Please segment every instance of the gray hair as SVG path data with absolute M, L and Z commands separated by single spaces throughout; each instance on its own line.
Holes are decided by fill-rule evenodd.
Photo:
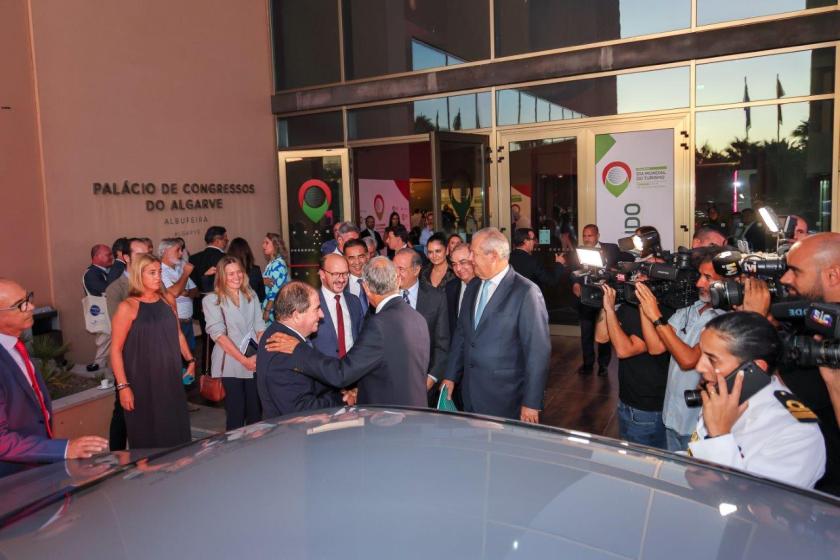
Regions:
M 162 259 L 165 252 L 172 248 L 176 246 L 180 247 L 181 245 L 179 239 L 175 238 L 165 238 L 160 241 L 158 247 L 157 256 Z
M 376 250 L 376 242 L 372 237 L 368 236 L 360 239 L 365 243 L 365 244 L 369 252 L 371 250 Z
M 289 319 L 295 311 L 302 313 L 308 311 L 310 304 L 309 299 L 311 294 L 315 293 L 315 289 L 308 285 L 300 281 L 291 281 L 283 286 L 277 296 L 274 307 L 275 314 L 278 319 Z
M 501 260 L 508 260 L 510 255 L 510 244 L 508 240 L 497 228 L 492 227 L 488 227 L 477 231 L 473 239 L 478 241 L 478 246 L 484 254 L 496 253 Z
M 471 249 L 469 245 L 463 242 L 460 242 L 451 249 L 450 254 L 450 258 L 455 252 L 465 250 L 469 252 Z
M 368 287 L 371 293 L 382 296 L 397 292 L 399 287 L 397 272 L 395 265 L 388 259 L 382 256 L 372 258 L 364 268 L 363 275 L 364 282 Z
M 422 267 L 422 259 L 419 253 L 415 250 L 411 248 L 403 248 L 396 252 L 395 256 L 397 255 L 406 254 L 410 255 L 411 259 L 411 267 Z
M 349 222 L 342 222 L 338 228 L 338 235 L 344 235 L 351 232 L 360 233 L 359 228 L 353 224 Z

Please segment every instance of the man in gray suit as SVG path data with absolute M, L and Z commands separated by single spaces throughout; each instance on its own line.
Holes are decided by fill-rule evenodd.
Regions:
M 546 307 L 541 292 L 535 284 L 516 273 L 509 265 L 510 244 L 503 234 L 494 228 L 485 228 L 475 234 L 471 243 L 475 272 L 480 282 L 474 279 L 465 291 L 443 383 L 452 395 L 456 383 L 460 383 L 465 411 L 538 423 L 548 371 L 551 348 Z
M 289 368 L 334 387 L 346 387 L 358 381 L 357 403 L 361 405 L 401 405 L 423 407 L 427 406 L 426 380 L 429 360 L 429 332 L 424 318 L 404 302 L 399 292 L 396 268 L 386 257 L 376 257 L 364 267 L 363 286 L 371 305 L 375 307 L 375 314 L 368 318 L 358 339 L 343 359 L 328 357 L 300 342 L 299 338 L 278 332 L 271 336 L 265 345 L 269 352 L 279 351 L 291 355 Z

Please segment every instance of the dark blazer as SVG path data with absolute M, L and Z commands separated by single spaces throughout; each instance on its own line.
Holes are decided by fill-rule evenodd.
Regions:
M 565 269 L 563 265 L 559 263 L 554 263 L 551 271 L 546 269 L 536 256 L 532 255 L 521 249 L 516 248 L 511 252 L 509 264 L 517 273 L 543 288 L 551 287 L 559 283 L 561 279 Z
M 215 247 L 208 246 L 205 249 L 190 256 L 189 261 L 195 267 L 189 276 L 197 287 L 200 293 L 205 294 L 213 291 L 215 279 L 215 275 L 206 276 L 205 272 L 212 267 L 216 266 L 218 262 L 225 254 L 225 252 Z M 201 305 L 197 305 L 195 309 L 200 309 Z
M 113 264 L 108 272 L 108 283 L 109 285 L 120 277 L 126 269 L 126 263 L 119 259 L 115 259 Z
M 423 317 L 398 297 L 387 302 L 381 311 L 369 317 L 359 338 L 343 360 L 328 357 L 304 344 L 299 344 L 292 355 L 294 367 L 304 374 L 335 387 L 345 387 L 358 382 L 358 405 L 399 405 L 423 407 L 427 406 L 426 378 L 429 359 L 429 341 L 428 328 Z
M 258 265 L 254 264 L 247 272 L 247 276 L 249 280 L 249 284 L 251 288 L 257 295 L 261 304 L 265 299 L 265 286 L 263 280 L 262 271 Z
M 461 391 L 466 411 L 518 419 L 521 405 L 535 409 L 543 409 L 543 394 L 548 375 L 551 346 L 545 302 L 538 287 L 518 274 L 511 267 L 487 304 L 477 328 L 473 327 L 475 306 L 482 282 L 477 277 L 470 283 L 465 292 L 455 334 L 452 341 L 445 378 L 461 384 Z
M 313 347 L 328 357 L 338 357 L 338 343 L 334 319 L 330 314 L 322 289 L 318 289 L 321 308 L 325 318 L 320 322 L 317 332 L 313 335 L 312 339 Z M 347 305 L 350 311 L 351 329 L 354 342 L 358 340 L 365 314 L 358 297 L 351 294 L 346 288 L 342 295 L 346 300 Z
M 320 249 L 321 255 L 327 255 L 335 252 L 337 248 L 337 239 L 331 239 L 326 241 L 322 244 Z
M 260 342 L 257 358 L 257 371 L 256 378 L 257 388 L 262 407 L 263 418 L 267 419 L 296 412 L 343 406 L 342 395 L 339 391 L 314 379 L 296 372 L 292 368 L 292 355 L 267 351 L 264 346 L 269 337 L 278 331 L 299 339 L 304 343 L 308 343 L 305 339 L 301 339 L 296 333 L 281 323 L 275 322 L 266 331 Z
M 447 304 L 450 340 L 450 342 L 454 335 L 457 323 L 458 313 L 458 305 L 461 286 L 461 280 L 457 277 L 446 283 L 445 290 Z
M 34 391 L 13 359 L 4 347 L 0 346 L 0 477 L 15 473 L 39 463 L 62 461 L 68 443 L 67 439 L 49 439 L 40 405 Z M 52 414 L 51 402 L 47 388 L 36 367 L 35 374 L 48 411 Z
M 430 341 L 430 360 L 427 372 L 439 381 L 443 379 L 447 362 L 450 343 L 450 336 L 447 305 L 445 295 L 439 290 L 419 280 L 416 309 L 424 318 L 427 323 Z
M 83 280 L 87 292 L 94 296 L 102 296 L 104 293 L 109 283 L 108 280 L 108 273 L 95 265 L 91 264 L 86 271 L 84 275 Z
M 381 251 L 385 246 L 384 242 L 381 236 L 378 232 L 374 230 L 373 232 L 373 236 L 376 243 L 376 248 L 377 252 Z M 370 230 L 364 228 L 361 232 L 360 237 L 362 238 L 371 236 Z

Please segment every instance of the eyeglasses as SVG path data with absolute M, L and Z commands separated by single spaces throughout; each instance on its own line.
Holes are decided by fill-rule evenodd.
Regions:
M 30 291 L 23 300 L 20 301 L 7 308 L 1 308 L 0 311 L 10 311 L 16 309 L 21 312 L 25 312 L 25 308 L 26 308 L 32 305 L 32 301 L 34 297 L 34 292 Z
M 470 265 L 473 263 L 470 260 L 466 259 L 463 260 L 457 261 L 453 261 L 452 264 L 453 268 L 458 268 Z
M 334 272 L 328 271 L 324 269 L 320 269 L 324 272 L 332 277 L 336 277 L 340 279 L 344 278 L 345 279 L 349 278 L 349 272 Z

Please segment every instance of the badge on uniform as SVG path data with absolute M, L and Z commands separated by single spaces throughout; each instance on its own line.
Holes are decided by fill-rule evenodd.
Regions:
M 817 416 L 793 394 L 787 391 L 781 390 L 774 392 L 774 395 L 779 401 L 799 422 L 806 423 L 816 423 L 818 420 Z

